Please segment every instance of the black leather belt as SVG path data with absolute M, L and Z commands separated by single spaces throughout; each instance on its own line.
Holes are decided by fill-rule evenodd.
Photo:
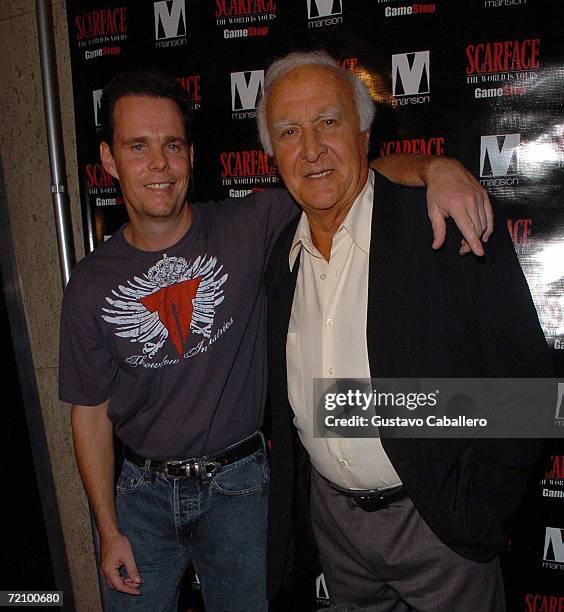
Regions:
M 401 499 L 407 496 L 407 492 L 403 485 L 386 489 L 363 491 L 346 490 L 334 487 L 337 491 L 351 500 L 352 504 L 360 508 L 365 511 L 370 512 L 376 511 L 387 507 L 392 503 Z
M 258 434 L 236 446 L 214 455 L 188 459 L 156 461 L 147 459 L 138 455 L 126 446 L 124 451 L 125 457 L 131 462 L 141 468 L 145 468 L 147 461 L 150 470 L 169 477 L 192 478 L 198 478 L 204 476 L 210 477 L 223 467 L 247 457 L 259 450 L 262 446 L 262 437 Z

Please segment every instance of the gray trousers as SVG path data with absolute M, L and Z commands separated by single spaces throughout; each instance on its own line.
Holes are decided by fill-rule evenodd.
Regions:
M 420 612 L 505 612 L 503 583 L 499 560 L 481 563 L 471 561 L 460 556 L 441 542 L 420 516 L 409 497 L 404 498 L 386 508 L 373 512 L 367 512 L 353 505 L 350 499 L 333 489 L 327 481 L 313 469 L 312 482 L 312 524 L 320 555 L 321 564 L 334 610 L 341 612 L 364 610 L 372 612 L 404 612 L 412 610 Z

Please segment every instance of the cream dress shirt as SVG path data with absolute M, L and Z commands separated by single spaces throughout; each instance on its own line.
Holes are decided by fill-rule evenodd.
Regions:
M 370 378 L 366 336 L 369 261 L 374 174 L 370 171 L 366 184 L 334 236 L 329 263 L 324 259 L 313 244 L 307 216 L 303 212 L 295 234 L 289 256 L 289 264 L 292 269 L 299 255 L 300 261 L 286 345 L 288 386 L 289 400 L 295 415 L 294 424 L 317 472 L 337 486 L 348 489 L 367 489 L 392 487 L 402 484 L 378 438 L 313 438 L 313 380 L 321 378 Z

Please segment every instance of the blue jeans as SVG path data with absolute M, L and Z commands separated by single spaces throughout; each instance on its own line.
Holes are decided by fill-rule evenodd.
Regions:
M 268 466 L 264 448 L 251 455 L 223 468 L 209 479 L 171 478 L 140 468 L 126 460 L 117 484 L 116 509 L 120 530 L 130 541 L 143 583 L 138 597 L 110 590 L 107 610 L 118 612 L 130 610 L 153 612 L 177 612 L 179 586 L 188 564 L 192 559 L 200 580 L 206 612 L 263 612 L 267 610 L 266 587 L 266 538 Z

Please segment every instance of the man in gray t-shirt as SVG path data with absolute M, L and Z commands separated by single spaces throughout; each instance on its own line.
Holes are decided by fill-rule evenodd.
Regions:
M 73 405 L 72 424 L 78 465 L 101 536 L 101 572 L 111 588 L 108 610 L 176 610 L 179 582 L 190 559 L 196 563 L 207 611 L 266 611 L 265 576 L 267 463 L 260 429 L 266 392 L 265 338 L 266 324 L 263 273 L 271 244 L 298 210 L 285 190 L 273 190 L 247 198 L 203 205 L 186 202 L 192 160 L 189 102 L 179 85 L 158 73 L 144 71 L 119 76 L 103 91 L 102 110 L 105 133 L 100 149 L 104 169 L 119 180 L 130 222 L 78 264 L 65 293 L 61 324 L 60 397 Z M 441 243 L 442 217 L 453 214 L 472 248 L 478 253 L 489 205 L 483 191 L 456 162 L 399 158 L 377 161 L 379 169 L 393 180 L 415 185 L 430 180 L 429 191 L 441 194 L 429 212 Z M 125 461 L 117 484 L 114 488 L 114 433 L 124 446 Z M 458 193 L 465 183 L 462 201 Z

